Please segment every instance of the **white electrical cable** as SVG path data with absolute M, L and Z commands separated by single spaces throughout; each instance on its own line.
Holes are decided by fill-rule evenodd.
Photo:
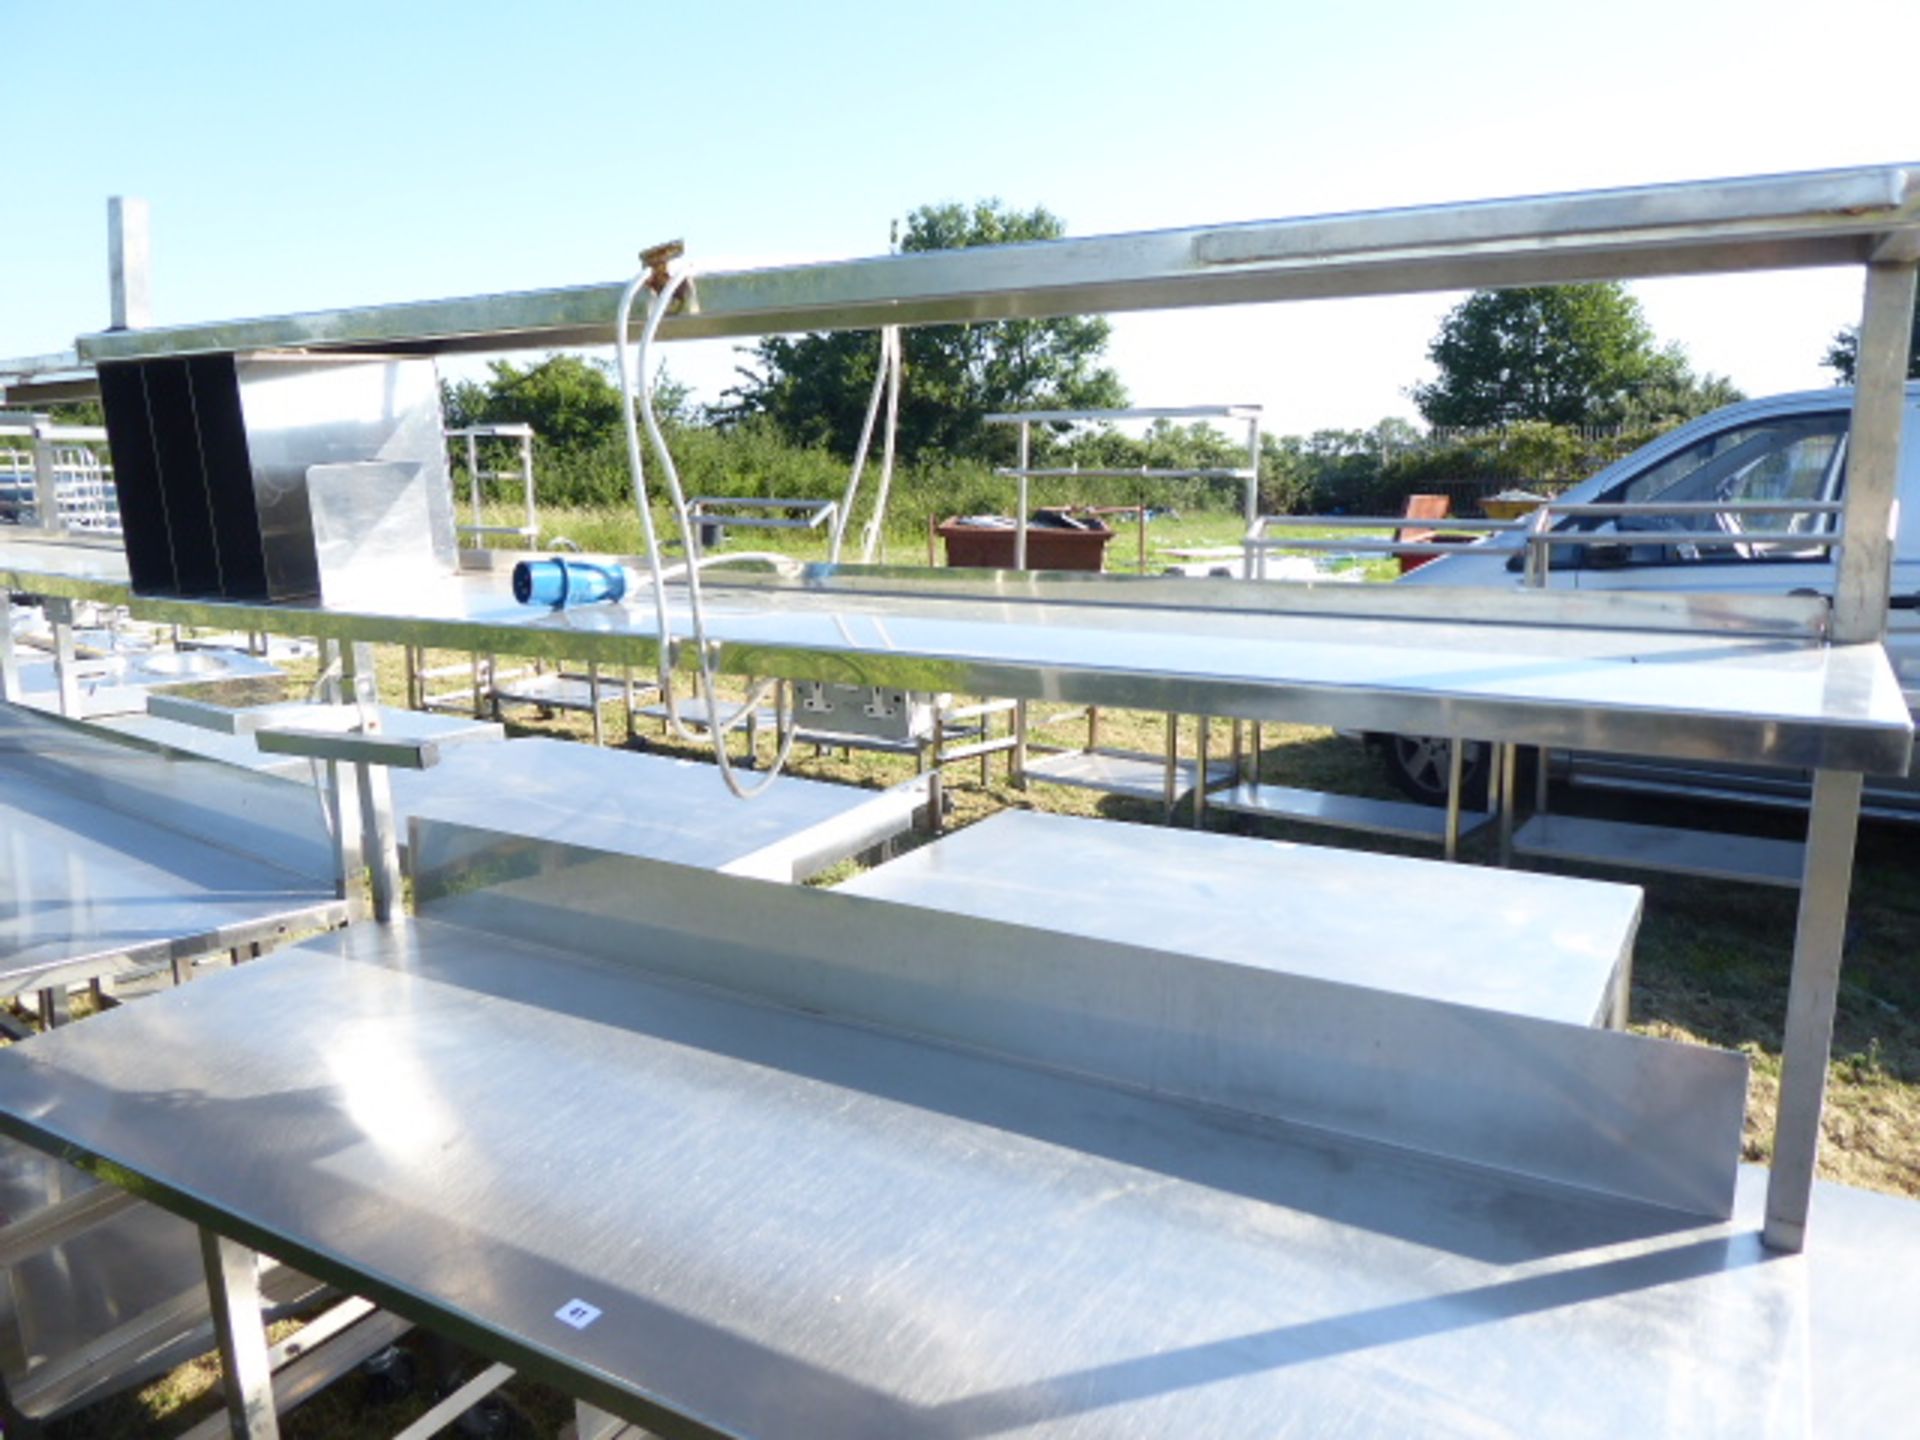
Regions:
M 339 831 L 338 818 L 329 799 L 328 790 L 322 778 L 322 762 L 316 758 L 308 758 L 310 779 L 323 822 L 323 827 L 331 841 L 336 839 Z M 331 661 L 323 665 L 310 688 L 306 703 L 315 704 L 320 702 L 322 693 L 330 681 L 337 679 L 342 673 L 343 657 L 337 653 Z
M 878 492 L 863 535 L 861 564 L 872 564 L 881 537 L 889 500 L 894 468 L 903 361 L 900 331 L 897 326 L 887 326 L 882 329 L 882 363 L 888 374 L 888 410 L 883 445 L 883 458 Z
M 896 374 L 891 358 L 897 343 L 897 327 L 886 326 L 880 332 L 880 348 L 874 380 L 847 486 L 836 517 L 831 537 L 829 563 L 836 564 L 840 562 L 845 531 L 849 524 L 869 452 L 874 428 L 880 411 L 883 389 Z M 883 483 L 890 479 L 893 438 L 892 414 L 897 413 L 897 389 L 894 408 L 890 410 L 889 425 L 884 441 L 888 464 Z
M 701 743 L 680 718 L 672 685 L 672 632 L 661 553 L 647 498 L 639 434 L 640 421 L 663 470 L 685 553 L 694 554 L 692 525 L 684 492 L 654 411 L 654 387 L 646 363 L 660 324 L 672 303 L 691 278 L 687 271 L 671 277 L 651 297 L 636 356 L 632 354 L 629 332 L 633 301 L 653 271 L 643 268 L 623 291 L 616 320 L 616 357 L 623 401 L 623 420 L 633 492 L 645 543 L 660 640 L 658 676 L 670 733 L 687 743 Z M 683 567 L 688 596 L 690 628 L 709 714 L 707 728 L 721 775 L 729 790 L 740 799 L 753 799 L 773 785 L 792 754 L 795 727 L 784 725 L 780 749 L 771 767 L 756 785 L 744 786 L 735 775 L 725 738 L 736 722 L 756 711 L 771 689 L 775 692 L 776 724 L 785 712 L 778 689 L 780 681 L 765 681 L 750 691 L 744 704 L 728 722 L 720 721 L 711 649 L 706 634 L 698 563 Z M 640 404 L 636 420 L 635 367 L 641 378 Z

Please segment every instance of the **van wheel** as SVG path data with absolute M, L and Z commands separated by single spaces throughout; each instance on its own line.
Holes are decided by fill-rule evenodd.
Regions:
M 1431 806 L 1445 806 L 1451 741 L 1445 737 L 1390 736 L 1377 737 L 1377 749 L 1390 782 L 1410 799 Z M 1462 808 L 1484 810 L 1486 803 L 1491 747 L 1476 741 L 1467 741 L 1462 764 Z

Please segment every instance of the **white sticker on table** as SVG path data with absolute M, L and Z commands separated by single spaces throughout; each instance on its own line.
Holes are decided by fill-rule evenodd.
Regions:
M 555 1312 L 555 1317 L 564 1323 L 574 1328 L 583 1330 L 599 1318 L 602 1313 L 601 1309 L 581 1299 L 572 1299 Z

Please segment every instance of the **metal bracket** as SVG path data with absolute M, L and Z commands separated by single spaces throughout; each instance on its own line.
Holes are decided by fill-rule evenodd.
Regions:
M 639 257 L 650 273 L 647 282 L 648 287 L 657 294 L 664 290 L 671 279 L 669 271 L 672 262 L 685 254 L 685 242 L 679 238 L 641 250 Z

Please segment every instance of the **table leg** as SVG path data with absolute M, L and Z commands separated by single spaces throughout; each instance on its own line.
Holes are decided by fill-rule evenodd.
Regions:
M 267 1341 L 261 1314 L 257 1255 L 253 1250 L 204 1229 L 201 1233 L 202 1253 L 222 1371 L 230 1434 L 237 1440 L 277 1440 L 279 1433 L 273 1395 Z

